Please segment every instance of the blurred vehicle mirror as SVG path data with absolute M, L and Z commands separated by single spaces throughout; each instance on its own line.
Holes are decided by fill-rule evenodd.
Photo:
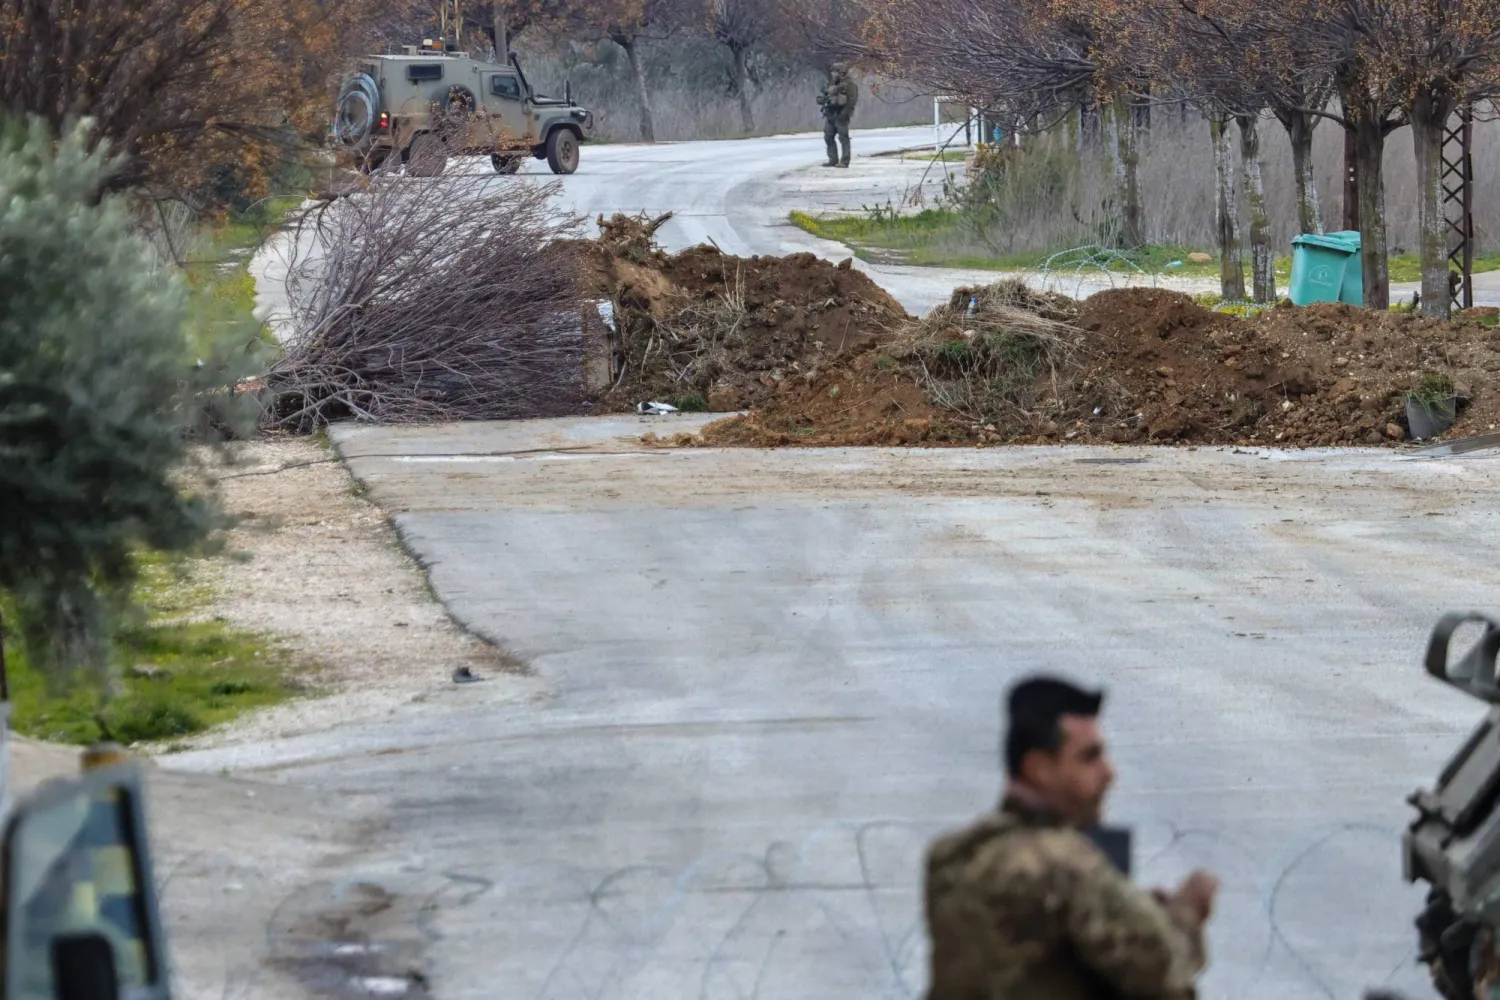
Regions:
M 151 871 L 139 770 L 132 764 L 120 764 L 91 771 L 79 779 L 54 781 L 18 804 L 6 823 L 3 845 L 4 927 L 3 972 L 4 1000 L 166 1000 L 169 996 L 165 951 Z

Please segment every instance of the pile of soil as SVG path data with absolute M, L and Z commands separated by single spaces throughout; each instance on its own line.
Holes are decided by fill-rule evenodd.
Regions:
M 1034 385 L 983 408 L 969 398 L 958 408 L 910 338 L 898 335 L 774 398 L 748 416 L 719 422 L 704 429 L 704 443 L 769 445 L 804 444 L 1139 442 L 1300 446 L 1390 444 L 1408 437 L 1403 394 L 1426 372 L 1451 376 L 1462 398 L 1459 420 L 1448 436 L 1482 433 L 1500 423 L 1500 393 L 1493 391 L 1500 366 L 1500 334 L 1493 310 L 1470 311 L 1449 324 L 1399 312 L 1376 312 L 1335 304 L 1274 308 L 1247 320 L 1208 310 L 1183 294 L 1151 289 L 1121 289 L 1100 293 L 1078 304 L 1059 296 L 1003 296 L 1008 305 L 1071 324 L 1079 336 L 1064 365 L 1037 373 Z M 995 300 L 962 288 L 947 307 L 954 357 L 964 356 L 963 338 L 975 339 L 975 312 L 958 310 L 961 302 Z
M 597 400 L 607 409 L 626 410 L 643 401 L 664 401 L 682 408 L 723 412 L 762 405 L 800 384 L 810 384 L 823 371 L 864 353 L 911 319 L 898 304 L 847 260 L 835 264 L 806 253 L 780 257 L 734 257 L 706 244 L 668 255 L 655 242 L 655 233 L 667 216 L 651 219 L 618 215 L 600 222 L 601 236 L 588 254 L 586 293 L 613 305 L 612 369 L 616 382 Z
M 790 384 L 788 390 L 746 416 L 722 419 L 704 427 L 698 437 L 679 441 L 685 445 L 779 447 L 934 445 L 970 444 L 975 436 L 969 420 L 932 404 L 921 386 L 882 352 L 871 350 L 856 355 L 846 364 L 829 368 L 809 382 Z

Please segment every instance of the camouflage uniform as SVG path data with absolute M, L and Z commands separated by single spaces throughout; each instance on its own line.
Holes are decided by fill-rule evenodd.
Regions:
M 1111 996 L 1134 1000 L 1192 1000 L 1195 996 L 1194 978 L 1205 962 L 1201 930 L 1189 915 L 1161 895 L 1134 888 L 1087 837 L 1056 819 L 1010 801 L 968 829 L 940 838 L 929 851 L 926 886 L 926 915 L 932 940 L 930 1000 L 1092 1000 Z
M 818 100 L 822 107 L 825 121 L 824 134 L 829 166 L 840 165 L 847 167 L 851 158 L 849 128 L 858 97 L 858 87 L 843 67 L 835 66 L 829 82 L 823 87 Z M 835 141 L 836 137 L 842 148 L 842 155 Z

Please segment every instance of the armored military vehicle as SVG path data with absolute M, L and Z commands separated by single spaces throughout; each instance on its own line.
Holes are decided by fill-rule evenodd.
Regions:
M 489 155 L 496 172 L 515 173 L 524 157 L 545 158 L 554 174 L 571 174 L 578 168 L 580 144 L 592 137 L 593 115 L 573 102 L 570 85 L 561 99 L 535 93 L 513 50 L 506 65 L 478 60 L 452 44 L 426 40 L 419 46 L 406 46 L 403 53 L 365 56 L 340 90 L 332 141 L 347 150 L 366 171 L 403 163 L 412 176 L 439 176 L 452 155 Z

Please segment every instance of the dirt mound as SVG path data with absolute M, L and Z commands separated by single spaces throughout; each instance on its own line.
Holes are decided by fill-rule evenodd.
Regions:
M 1404 395 L 1425 372 L 1451 376 L 1464 400 L 1452 436 L 1483 432 L 1500 423 L 1500 397 L 1491 392 L 1500 365 L 1500 334 L 1493 311 L 1474 311 L 1449 324 L 1398 312 L 1379 313 L 1335 304 L 1271 309 L 1247 320 L 1213 312 L 1184 295 L 1148 288 L 1102 292 L 1080 304 L 1004 283 L 983 289 L 959 289 L 945 306 L 878 345 L 769 400 L 753 415 L 711 425 L 704 438 L 711 443 L 784 444 L 1134 442 L 1300 446 L 1393 443 L 1407 438 Z
M 611 303 L 614 323 L 612 386 L 599 400 L 609 409 L 625 409 L 647 400 L 666 401 L 685 409 L 732 410 L 765 404 L 788 384 L 811 383 L 830 365 L 865 351 L 910 319 L 900 306 L 847 260 L 834 264 L 805 253 L 782 257 L 733 257 L 705 244 L 670 256 L 657 247 L 653 236 L 665 219 L 618 216 L 600 221 L 601 237 L 589 252 L 590 294 Z
M 1180 333 L 1186 335 L 1201 334 L 1224 325 L 1231 318 L 1205 308 L 1184 294 L 1158 289 L 1122 288 L 1102 291 L 1083 301 L 1079 306 L 1076 322 L 1083 329 L 1092 333 L 1103 333 L 1116 338 L 1148 340 L 1153 337 L 1165 339 Z
M 786 390 L 746 416 L 717 421 L 704 428 L 699 439 L 687 443 L 716 446 L 737 445 L 761 447 L 792 446 L 840 446 L 969 443 L 973 438 L 969 421 L 933 405 L 917 382 L 898 370 L 888 356 L 870 349 L 854 357 L 849 363 L 831 368 L 809 382 L 785 382 Z

